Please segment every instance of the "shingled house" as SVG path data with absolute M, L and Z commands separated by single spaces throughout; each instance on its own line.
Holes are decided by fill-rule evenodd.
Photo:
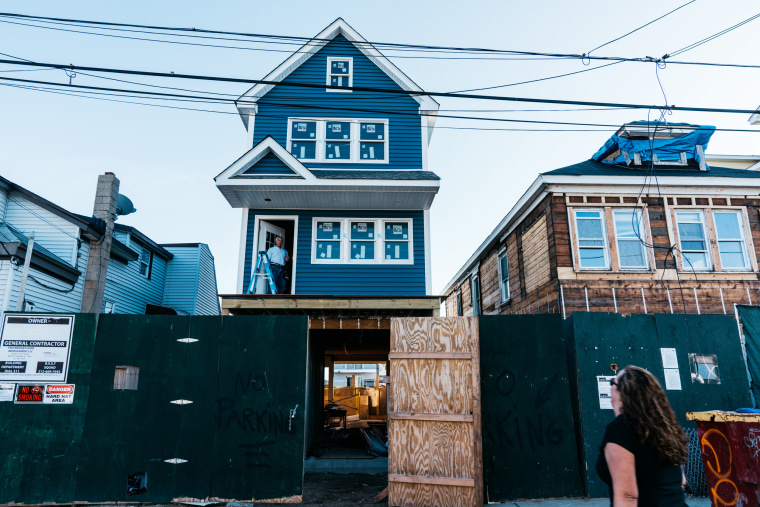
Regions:
M 658 125 L 654 123 L 636 122 L 625 125 L 589 160 L 540 174 L 523 196 L 450 281 L 443 290 L 447 315 L 558 313 L 568 316 L 574 311 L 604 311 L 622 313 L 733 313 L 733 304 L 749 304 L 760 301 L 760 277 L 756 244 L 760 235 L 760 158 L 741 156 L 705 156 L 704 151 L 715 128 L 683 124 Z

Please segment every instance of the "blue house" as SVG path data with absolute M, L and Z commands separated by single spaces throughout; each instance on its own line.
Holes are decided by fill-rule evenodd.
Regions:
M 429 209 L 439 188 L 439 177 L 428 169 L 427 152 L 439 105 L 340 17 L 239 98 L 236 104 L 247 131 L 250 149 L 215 178 L 216 185 L 232 207 L 242 209 L 242 221 L 237 293 L 248 293 L 258 252 L 269 249 L 277 235 L 284 237 L 284 246 L 291 256 L 286 294 L 307 295 L 334 295 L 423 296 L 431 293 Z

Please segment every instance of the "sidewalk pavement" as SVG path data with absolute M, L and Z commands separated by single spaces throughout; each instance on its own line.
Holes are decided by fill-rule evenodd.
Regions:
M 488 505 L 492 505 L 508 507 L 609 507 L 610 503 L 609 499 L 605 498 L 588 499 L 580 498 L 572 498 L 570 499 L 548 500 L 530 500 L 492 504 Z M 711 503 L 709 498 L 687 498 L 686 502 L 689 507 L 710 507 Z

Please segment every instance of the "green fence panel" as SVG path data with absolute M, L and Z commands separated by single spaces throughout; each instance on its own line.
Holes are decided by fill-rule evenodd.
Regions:
M 747 359 L 747 366 L 751 379 L 751 387 L 754 397 L 754 407 L 757 408 L 760 402 L 760 307 L 744 306 L 737 306 L 741 320 L 745 343 Z
M 176 456 L 188 462 L 176 465 L 176 473 L 174 498 L 185 498 L 206 499 L 210 493 L 210 482 L 214 437 L 214 415 L 218 377 L 219 353 L 219 342 L 223 321 L 221 317 L 213 316 L 196 316 L 191 318 L 188 337 L 193 340 L 186 343 L 187 357 L 180 397 L 187 402 L 180 406 L 181 417 L 177 431 L 177 447 Z
M 302 494 L 304 447 L 304 427 L 308 318 L 299 316 L 236 316 L 225 319 L 221 337 L 218 390 L 216 403 L 213 468 L 211 482 L 211 494 L 212 498 L 245 500 L 286 498 Z M 292 418 L 290 410 L 296 410 Z
M 76 385 L 73 403 L 60 405 L 17 405 L 12 402 L 0 402 L 0 503 L 16 503 L 39 504 L 45 502 L 70 503 L 75 499 L 75 488 L 78 466 L 82 459 L 82 434 L 88 403 L 90 370 L 95 340 L 96 316 L 91 314 L 75 314 L 67 383 Z
M 77 500 L 93 502 L 121 501 L 148 502 L 169 502 L 174 498 L 176 473 L 179 467 L 187 464 L 167 461 L 179 458 L 177 433 L 186 406 L 170 403 L 182 398 L 188 343 L 177 341 L 189 336 L 190 317 L 133 315 L 104 315 L 100 318 L 92 376 L 92 383 L 85 432 L 88 454 L 82 465 L 77 486 Z M 139 367 L 138 385 L 136 390 L 119 390 L 114 388 L 115 371 L 118 366 Z M 126 495 L 129 475 L 147 473 L 147 487 L 144 493 L 133 496 Z
M 516 316 L 484 316 L 479 318 L 482 395 L 484 489 L 487 502 L 501 502 L 518 499 L 565 497 L 582 495 L 582 489 L 571 405 L 561 319 L 559 315 L 520 315 Z
M 610 365 L 614 363 L 622 368 L 630 364 L 646 368 L 666 387 L 662 348 L 675 349 L 681 389 L 666 391 L 680 424 L 687 425 L 685 412 L 712 409 L 731 410 L 748 404 L 749 391 L 736 324 L 732 317 L 709 315 L 672 315 L 668 314 L 623 316 L 615 314 L 575 312 L 568 323 L 566 335 L 570 343 L 570 364 L 576 371 L 571 385 L 577 405 L 579 434 L 583 444 L 581 470 L 586 472 L 584 478 L 587 494 L 592 497 L 608 496 L 608 488 L 597 476 L 595 466 L 606 425 L 614 418 L 613 410 L 600 408 L 600 396 L 597 375 L 614 375 Z M 715 355 L 721 376 L 719 384 L 693 382 L 690 370 L 690 353 L 705 356 Z

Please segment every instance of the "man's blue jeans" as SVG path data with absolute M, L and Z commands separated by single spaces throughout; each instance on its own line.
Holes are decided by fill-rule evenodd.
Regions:
M 271 268 L 276 288 L 278 294 L 284 294 L 286 286 L 285 279 L 285 271 L 284 267 L 276 266 L 278 265 L 271 264 Z

